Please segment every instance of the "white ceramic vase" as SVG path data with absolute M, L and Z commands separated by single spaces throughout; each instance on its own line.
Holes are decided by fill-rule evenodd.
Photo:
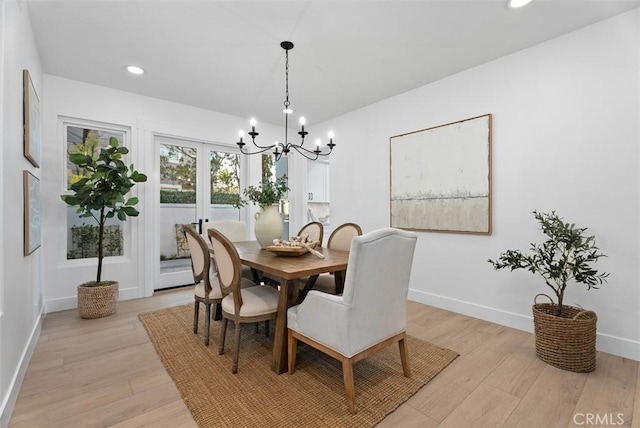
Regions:
M 255 214 L 256 223 L 255 223 L 254 232 L 257 240 L 262 248 L 273 245 L 273 240 L 281 238 L 283 231 L 283 225 L 281 216 L 279 212 L 279 205 L 275 204 L 270 206 L 265 207 Z

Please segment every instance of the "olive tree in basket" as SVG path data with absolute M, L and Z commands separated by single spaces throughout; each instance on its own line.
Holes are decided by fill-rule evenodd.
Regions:
M 125 198 L 135 184 L 147 181 L 146 175 L 136 171 L 133 164 L 128 167 L 121 158 L 129 152 L 127 148 L 120 146 L 117 138 L 110 137 L 108 146 L 100 150 L 100 154 L 69 153 L 69 160 L 87 173 L 82 178 L 70 185 L 71 194 L 61 195 L 61 199 L 68 205 L 78 207 L 76 211 L 80 217 L 92 217 L 98 224 L 98 260 L 96 280 L 78 286 L 78 307 L 82 318 L 95 318 L 111 314 L 115 311 L 118 294 L 118 284 L 114 281 L 102 281 L 102 272 L 104 248 L 105 225 L 108 219 L 115 217 L 124 222 L 128 216 L 135 217 L 139 215 L 139 211 L 134 207 L 138 202 L 138 197 Z
M 554 293 L 558 302 L 541 293 L 534 298 L 533 313 L 536 341 L 536 353 L 541 359 L 554 366 L 573 371 L 592 371 L 595 367 L 596 313 L 564 304 L 564 294 L 568 285 L 573 283 L 586 285 L 587 289 L 598 289 L 600 285 L 607 282 L 608 273 L 596 270 L 592 265 L 602 257 L 606 257 L 595 244 L 595 236 L 585 234 L 587 228 L 576 227 L 575 224 L 566 222 L 553 211 L 549 213 L 532 212 L 540 225 L 540 229 L 548 238 L 542 243 L 532 243 L 527 255 L 519 250 L 507 250 L 496 260 L 488 260 L 496 270 L 508 268 L 512 271 L 518 269 L 524 269 L 541 276 Z M 540 296 L 546 296 L 552 303 L 540 304 L 535 300 Z

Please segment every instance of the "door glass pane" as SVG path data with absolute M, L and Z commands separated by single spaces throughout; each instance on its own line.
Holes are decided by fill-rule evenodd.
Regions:
M 210 173 L 210 203 L 205 218 L 209 220 L 223 220 L 228 219 L 239 220 L 240 216 L 240 210 L 233 205 L 238 203 L 240 198 L 240 177 L 239 155 L 235 154 L 211 150 L 209 155 Z
M 76 206 L 67 206 L 67 260 L 74 259 L 93 258 L 97 257 L 98 237 L 98 223 L 93 217 L 79 217 Z M 94 156 L 98 156 L 101 149 L 108 147 L 110 137 L 116 137 L 120 145 L 125 146 L 125 134 L 122 130 L 105 129 L 65 124 L 65 131 L 67 151 L 67 155 L 77 153 Z M 103 249 L 105 257 L 123 255 L 123 237 L 122 222 L 115 217 L 106 220 Z M 89 175 L 87 171 L 70 162 L 67 156 L 66 170 L 67 182 L 67 189 L 74 183 Z M 95 216 L 99 216 L 99 212 L 95 212 Z
M 273 181 L 286 174 L 288 175 L 288 158 L 283 156 L 276 162 L 273 155 L 262 154 L 262 182 Z M 289 204 L 288 193 L 284 199 L 280 201 L 280 211 L 283 221 L 283 234 L 282 239 L 286 240 L 289 239 L 290 234 L 289 227 Z
M 189 249 L 181 229 L 182 224 L 193 224 L 196 220 L 196 193 L 197 153 L 195 148 L 163 143 L 160 147 L 160 245 L 161 273 L 190 269 Z

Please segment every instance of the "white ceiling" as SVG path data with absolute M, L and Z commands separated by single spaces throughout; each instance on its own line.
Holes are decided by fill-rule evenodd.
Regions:
M 513 10 L 506 8 L 503 0 L 341 1 L 221 1 L 191 0 L 159 1 L 137 0 L 85 1 L 26 0 L 45 73 L 247 118 L 254 116 L 260 121 L 282 125 L 282 103 L 284 99 L 284 52 L 279 45 L 282 40 L 291 40 L 296 46 L 290 53 L 290 99 L 296 114 L 304 114 L 309 124 L 317 123 L 470 68 L 640 6 L 640 0 L 627 1 L 537 0 L 523 9 Z M 133 76 L 123 70 L 127 64 L 139 65 L 147 71 L 143 76 Z

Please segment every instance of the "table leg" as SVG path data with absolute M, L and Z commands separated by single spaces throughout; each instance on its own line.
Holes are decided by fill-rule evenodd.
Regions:
M 215 305 L 214 320 L 217 321 L 222 319 L 222 315 L 221 304 L 219 303 Z
M 345 271 L 337 271 L 335 272 L 334 273 L 334 278 L 335 282 L 336 294 L 342 294 L 343 292 L 344 287 Z
M 278 374 L 285 373 L 288 369 L 287 346 L 287 310 L 290 306 L 291 298 L 291 294 L 293 287 L 293 282 L 282 279 L 280 285 L 279 299 L 274 338 L 273 357 L 273 364 L 272 369 Z
M 318 279 L 319 275 L 313 275 L 308 278 L 306 283 L 305 283 L 304 287 L 299 294 L 299 299 L 298 297 L 297 302 L 298 304 L 302 302 L 308 293 L 312 288 L 315 284 L 316 280 Z
M 253 281 L 254 282 L 257 284 L 260 284 L 261 282 L 261 276 L 260 274 L 255 268 L 251 267 L 251 273 Z

